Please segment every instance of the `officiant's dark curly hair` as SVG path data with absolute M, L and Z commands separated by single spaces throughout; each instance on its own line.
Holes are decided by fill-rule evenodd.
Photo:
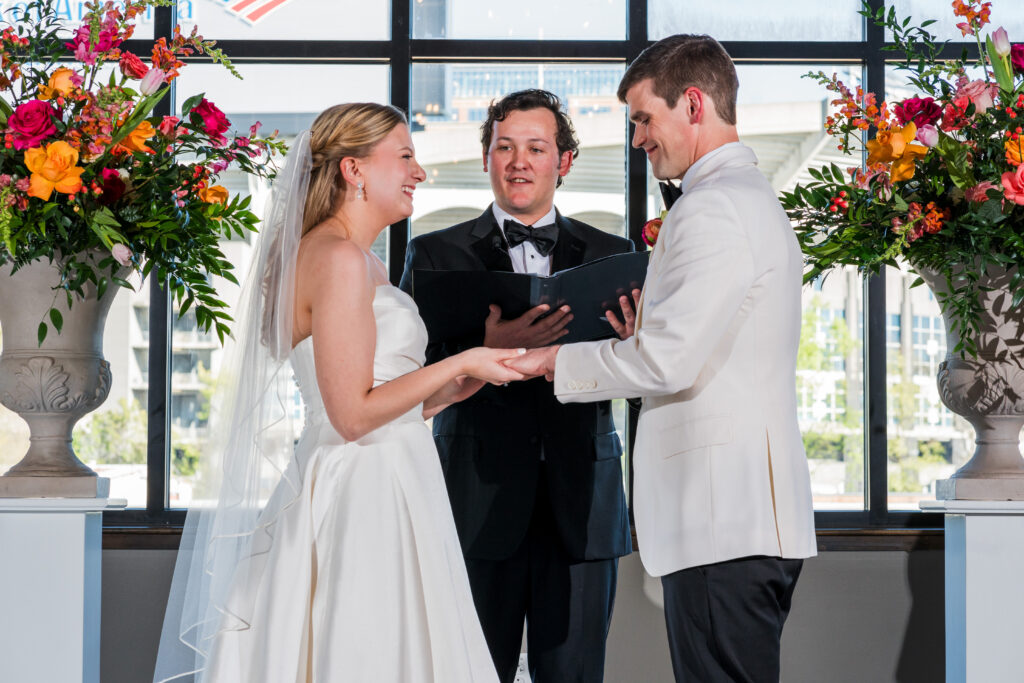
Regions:
M 571 152 L 573 161 L 579 156 L 579 142 L 571 121 L 563 109 L 560 99 L 553 93 L 540 89 L 527 89 L 511 93 L 496 101 L 492 101 L 488 108 L 487 117 L 481 127 L 481 141 L 485 155 L 491 146 L 494 122 L 504 121 L 513 111 L 526 111 L 541 108 L 548 109 L 554 115 L 557 127 L 556 142 L 560 158 L 565 152 Z M 558 176 L 556 187 L 562 185 L 562 177 Z
M 674 109 L 681 95 L 690 87 L 696 87 L 711 98 L 718 115 L 726 124 L 736 125 L 736 99 L 738 87 L 738 80 L 734 64 L 725 49 L 713 38 L 707 35 L 677 34 L 663 39 L 645 49 L 627 69 L 618 87 L 617 96 L 624 104 L 627 92 L 635 85 L 646 79 L 651 79 L 653 93 L 664 100 L 670 108 Z

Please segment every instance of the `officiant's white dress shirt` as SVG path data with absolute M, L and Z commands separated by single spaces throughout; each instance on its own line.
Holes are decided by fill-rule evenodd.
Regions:
M 551 255 L 544 256 L 539 253 L 533 243 L 529 241 L 525 241 L 508 251 L 513 265 L 514 272 L 547 276 L 551 275 Z M 504 211 L 496 203 L 492 203 L 492 211 L 499 227 L 504 235 L 504 221 L 508 219 L 523 223 L 518 219 Z M 553 205 L 547 213 L 532 225 L 541 226 L 555 224 L 556 211 Z

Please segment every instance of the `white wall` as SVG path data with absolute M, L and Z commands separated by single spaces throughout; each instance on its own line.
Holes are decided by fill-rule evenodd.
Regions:
M 783 637 L 783 683 L 932 683 L 943 680 L 943 555 L 941 551 L 908 552 L 828 552 L 806 562 L 794 599 L 794 606 Z M 163 610 L 173 568 L 174 550 L 106 550 L 103 554 L 103 592 L 101 678 L 103 683 L 141 683 L 151 680 Z M 662 612 L 643 591 L 644 578 L 637 554 L 622 560 L 606 665 L 606 683 L 659 683 L 672 681 Z

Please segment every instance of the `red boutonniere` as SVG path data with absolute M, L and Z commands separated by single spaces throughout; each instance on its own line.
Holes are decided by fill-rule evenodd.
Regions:
M 642 238 L 645 244 L 651 247 L 655 246 L 663 221 L 667 215 L 667 211 L 662 211 L 659 217 L 650 220 L 645 223 L 642 229 Z

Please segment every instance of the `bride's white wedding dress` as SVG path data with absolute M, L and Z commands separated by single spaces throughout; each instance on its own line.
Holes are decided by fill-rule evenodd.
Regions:
M 418 407 L 355 442 L 346 442 L 330 425 L 317 384 L 311 338 L 294 347 L 290 358 L 306 408 L 305 427 L 289 467 L 301 468 L 302 479 L 284 477 L 262 515 L 272 522 L 255 537 L 253 557 L 232 587 L 230 604 L 253 616 L 248 626 L 219 633 L 204 681 L 212 683 L 420 683 L 474 683 L 498 680 L 477 616 L 434 442 Z M 427 335 L 412 298 L 389 284 L 375 289 L 373 307 L 377 330 L 374 375 L 375 386 L 423 366 Z M 301 492 L 287 486 L 288 480 L 303 482 Z

